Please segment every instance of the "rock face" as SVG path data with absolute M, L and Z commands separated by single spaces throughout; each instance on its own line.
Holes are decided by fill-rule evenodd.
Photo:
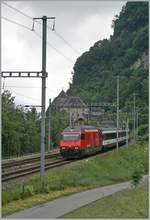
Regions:
M 131 67 L 131 69 L 135 69 L 135 70 L 141 66 L 143 64 L 145 69 L 148 69 L 149 63 L 149 57 L 147 53 L 145 53 L 147 52 L 143 53 L 142 57 L 140 58 L 136 61 L 135 62 Z

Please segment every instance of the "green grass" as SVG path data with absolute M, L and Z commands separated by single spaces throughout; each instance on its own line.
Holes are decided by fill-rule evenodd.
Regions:
M 144 185 L 133 189 L 127 190 L 125 190 L 121 192 L 118 192 L 112 195 L 99 200 L 81 208 L 70 213 L 62 217 L 65 218 L 70 218 L 68 219 L 77 218 L 89 218 L 87 219 L 96 218 L 127 218 L 125 219 L 134 218 L 148 218 L 148 188 L 146 184 Z
M 135 145 L 131 145 L 128 149 L 126 148 L 120 149 L 119 152 L 111 152 L 107 153 L 104 157 L 98 157 L 93 159 L 80 161 L 77 165 L 71 168 L 66 170 L 64 169 L 47 171 L 45 177 L 45 191 L 42 195 L 50 194 L 46 201 L 60 197 L 64 195 L 64 193 L 69 194 L 75 192 L 101 186 L 127 181 L 131 179 L 136 172 L 142 174 L 147 173 L 148 169 L 148 146 L 147 142 L 140 142 Z M 25 204 L 25 202 L 28 198 L 32 198 L 35 202 L 30 201 L 30 205 L 28 201 L 27 204 L 28 207 L 39 203 L 34 200 L 33 198 L 41 195 L 39 175 L 36 175 L 24 185 L 24 191 L 22 185 L 19 184 L 7 190 L 2 192 L 3 216 L 14 212 L 13 208 L 7 209 L 8 206 L 11 207 L 11 203 L 16 204 L 21 201 Z M 22 209 L 20 204 L 15 211 Z M 49 196 L 53 191 L 56 196 Z

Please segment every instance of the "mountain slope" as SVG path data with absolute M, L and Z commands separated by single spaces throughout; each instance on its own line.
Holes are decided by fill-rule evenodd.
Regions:
M 119 74 L 120 76 L 120 108 L 125 111 L 131 111 L 133 104 L 133 93 L 135 92 L 138 94 L 136 98 L 136 105 L 147 115 L 148 101 L 148 2 L 128 2 L 122 9 L 119 16 L 115 16 L 115 18 L 112 22 L 112 26 L 114 30 L 113 36 L 108 39 L 101 40 L 97 42 L 86 52 L 78 58 L 74 66 L 73 78 L 67 93 L 69 95 L 73 95 L 81 97 L 85 102 L 116 102 L 116 80 L 115 76 Z

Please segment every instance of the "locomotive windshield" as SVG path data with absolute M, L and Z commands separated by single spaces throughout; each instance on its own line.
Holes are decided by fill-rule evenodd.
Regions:
M 62 140 L 65 141 L 77 141 L 81 139 L 81 135 L 79 134 L 63 134 L 62 136 Z

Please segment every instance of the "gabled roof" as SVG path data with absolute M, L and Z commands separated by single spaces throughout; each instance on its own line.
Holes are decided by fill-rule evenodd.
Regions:
M 64 98 L 68 97 L 66 93 L 65 94 L 64 90 L 62 90 L 57 97 L 58 98 Z
M 53 104 L 56 105 L 54 104 L 61 106 L 62 106 L 64 102 L 65 102 L 68 97 L 66 93 L 65 93 L 63 89 L 55 99 L 54 98 Z
M 71 108 L 84 108 L 88 106 L 79 98 L 81 97 L 75 97 L 71 96 L 69 97 L 68 98 L 65 102 L 64 105 L 64 107 Z

